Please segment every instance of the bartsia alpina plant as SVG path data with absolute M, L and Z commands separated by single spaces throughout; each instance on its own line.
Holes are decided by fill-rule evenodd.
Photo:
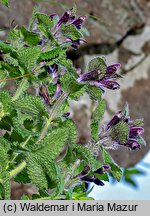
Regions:
M 30 23 L 29 28 L 21 27 L 16 27 L 11 30 L 7 38 L 7 42 L 0 41 L 0 129 L 3 135 L 0 138 L 0 199 L 11 199 L 12 186 L 11 181 L 23 184 L 28 184 L 36 186 L 37 191 L 29 196 L 24 194 L 20 199 L 38 199 L 43 200 L 60 199 L 81 200 L 94 198 L 88 196 L 86 189 L 86 183 L 90 182 L 101 187 L 105 185 L 105 181 L 109 181 L 110 176 L 119 181 L 122 179 L 122 170 L 114 161 L 107 150 L 108 146 L 115 150 L 117 146 L 126 147 L 132 150 L 140 149 L 145 142 L 142 136 L 144 131 L 143 126 L 143 121 L 139 120 L 134 121 L 130 120 L 127 106 L 121 111 L 116 114 L 100 131 L 99 124 L 106 108 L 103 94 L 105 89 L 114 90 L 120 89 L 119 79 L 123 77 L 118 73 L 118 69 L 122 66 L 118 63 L 108 65 L 104 57 L 98 57 L 91 60 L 87 66 L 87 72 L 83 73 L 80 68 L 76 69 L 72 62 L 68 57 L 68 50 L 75 49 L 86 42 L 87 30 L 83 27 L 86 16 L 76 16 L 75 12 L 75 8 L 67 11 L 60 17 L 56 14 L 48 15 L 41 13 L 35 9 Z M 97 106 L 91 116 L 91 140 L 86 144 L 77 143 L 77 139 L 78 133 L 76 125 L 72 118 L 69 104 L 70 100 L 77 100 L 86 92 Z M 3 89 L 8 80 L 13 80 L 17 87 L 15 93 L 10 92 Z M 82 123 L 82 116 L 80 120 Z

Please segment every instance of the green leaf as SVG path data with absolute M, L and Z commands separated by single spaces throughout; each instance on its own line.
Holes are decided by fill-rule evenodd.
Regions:
M 6 91 L 0 91 L 0 119 L 4 117 L 5 116 L 10 114 L 13 108 L 12 105 L 11 101 L 11 97 L 9 93 Z
M 137 142 L 142 145 L 146 146 L 146 142 L 143 137 L 139 135 L 139 136 L 136 137 Z
M 94 173 L 94 176 L 99 179 L 105 181 L 109 182 L 108 174 L 107 173 L 101 174 Z
M 101 100 L 101 97 L 102 93 L 101 89 L 96 87 L 96 86 L 87 85 L 86 90 L 86 91 L 89 95 L 89 97 L 93 100 L 99 100 L 97 101 Z
M 96 141 L 98 141 L 99 135 L 98 137 L 99 131 L 99 123 L 97 122 L 92 122 L 91 125 L 91 130 L 92 138 Z
M 92 171 L 94 171 L 101 167 L 101 163 L 95 158 L 97 157 L 93 155 L 93 153 L 88 147 L 80 145 L 81 144 L 78 144 L 74 145 L 76 153 L 77 153 L 77 157 L 82 159 L 86 160 L 86 161 L 91 168 Z
M 30 200 L 28 196 L 24 194 L 21 196 L 21 200 Z
M 36 64 L 38 58 L 40 54 L 40 49 L 39 47 L 35 47 L 31 48 L 27 47 L 29 48 L 23 48 L 18 51 L 18 60 L 20 65 L 25 71 L 27 73 L 33 69 L 33 68 Z
M 120 122 L 113 126 L 111 128 L 109 133 L 112 139 L 115 141 L 119 142 L 120 144 L 124 144 L 128 141 L 129 137 L 129 128 L 128 124 L 123 121 L 120 121 Z
M 82 94 L 83 95 L 86 89 L 85 84 L 79 84 L 73 76 L 68 73 L 70 72 L 68 72 L 64 75 L 63 76 L 60 80 L 62 88 L 68 95 L 69 93 L 69 98 L 71 99 L 75 99 L 75 100 L 79 98 Z
M 40 164 L 39 158 L 37 154 L 30 153 L 27 157 L 26 159 L 27 163 L 27 172 L 33 184 L 34 184 L 40 189 L 46 189 L 48 188 L 48 184 L 46 176 L 43 168 L 41 162 Z
M 49 51 L 41 53 L 38 60 L 40 62 L 44 60 L 48 60 L 58 57 L 60 53 L 63 48 L 64 47 L 61 46 L 57 47 Z
M 10 65 L 12 65 L 16 67 L 18 67 L 19 66 L 18 61 L 15 57 L 14 59 L 9 53 L 7 54 L 5 54 L 4 57 L 4 61 Z
M 10 183 L 9 172 L 7 170 L 8 161 L 8 157 L 5 149 L 4 146 L 0 145 L 0 184 L 2 185 L 3 189 L 3 198 L 6 199 L 10 199 Z
M 0 88 L 3 88 L 5 86 L 6 82 L 7 81 L 1 81 L 4 80 L 6 79 L 8 74 L 7 75 L 7 71 L 3 70 L 0 69 Z
M 28 175 L 26 167 L 25 169 L 21 171 L 18 175 L 14 177 L 14 181 L 20 183 L 24 183 L 24 184 L 28 183 L 32 182 L 31 181 Z
M 39 43 L 40 39 L 40 35 L 33 32 L 28 31 L 25 27 L 21 27 L 20 30 L 20 34 L 24 41 L 28 43 L 29 45 L 34 46 L 35 46 Z
M 30 115 L 31 116 L 35 118 L 42 119 L 44 117 L 48 117 L 48 113 L 43 102 L 41 98 L 36 96 L 36 97 L 31 95 L 27 95 L 27 96 L 21 98 L 14 102 L 14 106 L 18 109 L 19 109 L 21 113 L 25 113 Z
M 51 33 L 51 30 L 53 26 L 53 22 L 52 21 L 48 15 L 44 14 L 37 12 L 39 13 L 35 13 L 34 16 L 35 17 L 36 17 L 38 21 L 38 27 L 43 34 L 44 35 L 48 38 L 54 41 L 55 41 L 55 39 Z
M 62 33 L 65 37 L 70 38 L 73 40 L 76 40 L 82 37 L 81 33 L 72 25 L 70 24 L 68 25 L 61 25 L 61 27 L 60 28 Z
M 102 118 L 104 114 L 105 110 L 105 101 L 103 100 L 101 100 L 98 104 L 95 111 L 94 112 L 93 117 L 93 121 L 96 122 L 100 121 Z
M 15 53 L 16 55 L 16 50 L 10 45 L 1 41 L 0 42 L 0 51 L 4 52 L 5 53 L 9 53 L 14 54 Z
M 106 63 L 104 59 L 100 57 L 98 57 L 93 59 L 89 62 L 88 67 L 88 71 L 99 70 L 100 70 L 101 74 L 100 72 L 99 78 L 102 78 L 106 72 L 107 71 L 107 67 Z
M 35 147 L 36 153 L 41 155 L 41 157 L 48 158 L 49 158 L 50 161 L 52 161 L 58 156 L 66 142 L 68 138 L 68 132 L 65 127 L 62 126 L 62 127 L 58 129 L 54 129 L 50 132 L 47 135 L 43 140 L 38 143 L 37 149 L 37 151 Z
M 6 6 L 7 8 L 9 5 L 9 0 L 1 0 L 2 4 Z
M 105 164 L 109 164 L 111 168 L 111 172 L 114 177 L 117 181 L 120 181 L 122 176 L 122 171 L 118 165 L 117 165 L 109 154 L 102 145 L 100 145 L 101 153 L 102 151 L 103 161 Z

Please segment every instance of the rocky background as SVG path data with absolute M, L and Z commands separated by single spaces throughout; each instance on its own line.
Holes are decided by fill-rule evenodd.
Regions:
M 137 118 L 144 117 L 145 121 L 145 134 L 144 134 L 147 144 L 141 151 L 131 152 L 121 149 L 111 153 L 118 164 L 124 167 L 132 166 L 141 160 L 149 150 L 150 146 L 150 83 L 150 0 L 99 0 L 68 0 L 60 1 L 50 0 L 44 1 L 22 0 L 10 0 L 10 9 L 0 5 L 0 39 L 4 39 L 10 29 L 17 25 L 19 26 L 23 25 L 27 26 L 33 10 L 34 6 L 39 6 L 40 11 L 50 14 L 55 12 L 61 14 L 67 9 L 71 8 L 75 2 L 78 9 L 78 14 L 87 15 L 88 17 L 85 26 L 89 29 L 90 35 L 87 39 L 87 44 L 82 47 L 77 51 L 70 51 L 70 58 L 74 61 L 76 66 L 86 70 L 86 65 L 93 57 L 101 55 L 105 56 L 108 63 L 120 62 L 122 65 L 121 73 L 125 75 L 125 78 L 120 82 L 121 86 L 121 90 L 113 92 L 107 90 L 104 96 L 107 102 L 107 112 L 104 117 L 104 121 L 109 120 L 114 113 L 123 107 L 125 102 L 129 101 L 130 113 L 132 118 Z M 90 111 L 90 103 L 86 96 L 80 100 L 82 100 L 83 104 L 87 104 L 86 109 Z M 75 111 L 79 106 L 75 105 L 73 109 Z M 83 135 L 81 130 L 79 136 Z M 90 115 L 87 115 L 87 122 Z M 90 134 L 87 130 L 87 137 Z

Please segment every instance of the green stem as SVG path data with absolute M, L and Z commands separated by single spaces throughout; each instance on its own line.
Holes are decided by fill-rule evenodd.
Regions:
M 67 97 L 66 93 L 62 93 L 62 94 L 58 100 L 56 102 L 53 108 L 50 113 L 49 117 L 44 127 L 38 140 L 37 143 L 42 140 L 45 136 L 47 132 L 48 128 L 50 124 L 54 118 L 56 114 L 56 113 L 60 106 L 66 98 Z
M 10 172 L 10 178 L 14 177 L 15 176 L 23 170 L 26 166 L 26 162 L 24 160 L 23 162 L 16 167 L 16 168 L 11 171 Z
M 28 80 L 27 78 L 23 78 L 20 85 L 17 90 L 15 94 L 12 99 L 12 101 L 13 101 L 17 100 L 25 88 L 26 84 L 27 86 Z
M 14 152 L 11 157 L 10 159 L 10 163 L 14 161 L 18 155 L 18 153 Z M 26 141 L 22 143 L 21 146 L 22 148 L 25 147 L 26 143 L 27 144 L 31 137 L 31 135 L 25 140 Z
M 81 160 L 79 159 L 77 159 L 73 165 L 72 168 L 72 172 L 69 174 L 67 176 L 65 180 L 65 185 L 67 188 L 69 184 L 70 186 L 70 183 L 71 179 L 74 174 L 75 171 L 80 164 Z

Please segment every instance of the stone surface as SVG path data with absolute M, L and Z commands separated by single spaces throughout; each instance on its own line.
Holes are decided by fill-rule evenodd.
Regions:
M 98 0 L 88 1 L 90 0 L 76 0 L 52 1 L 57 3 L 55 4 L 50 2 L 48 3 L 45 2 L 35 3 L 37 1 L 30 0 L 22 1 L 24 0 L 14 1 L 16 0 L 11 0 L 10 8 L 9 9 L 1 5 L 0 6 L 0 28 L 10 28 L 16 25 L 27 25 L 33 9 L 33 5 L 38 5 L 41 11 L 45 12 L 48 14 L 55 13 L 62 14 L 64 10 L 71 8 L 75 4 L 77 5 L 79 14 L 85 14 L 89 17 L 86 23 L 86 26 L 89 30 L 91 34 L 87 39 L 88 43 L 95 44 L 104 43 L 111 44 L 121 40 L 127 33 L 133 29 L 143 26 L 145 20 L 145 16 L 143 10 L 141 10 L 135 0 L 128 0 L 124 1 L 114 0 L 101 0 L 101 2 Z

